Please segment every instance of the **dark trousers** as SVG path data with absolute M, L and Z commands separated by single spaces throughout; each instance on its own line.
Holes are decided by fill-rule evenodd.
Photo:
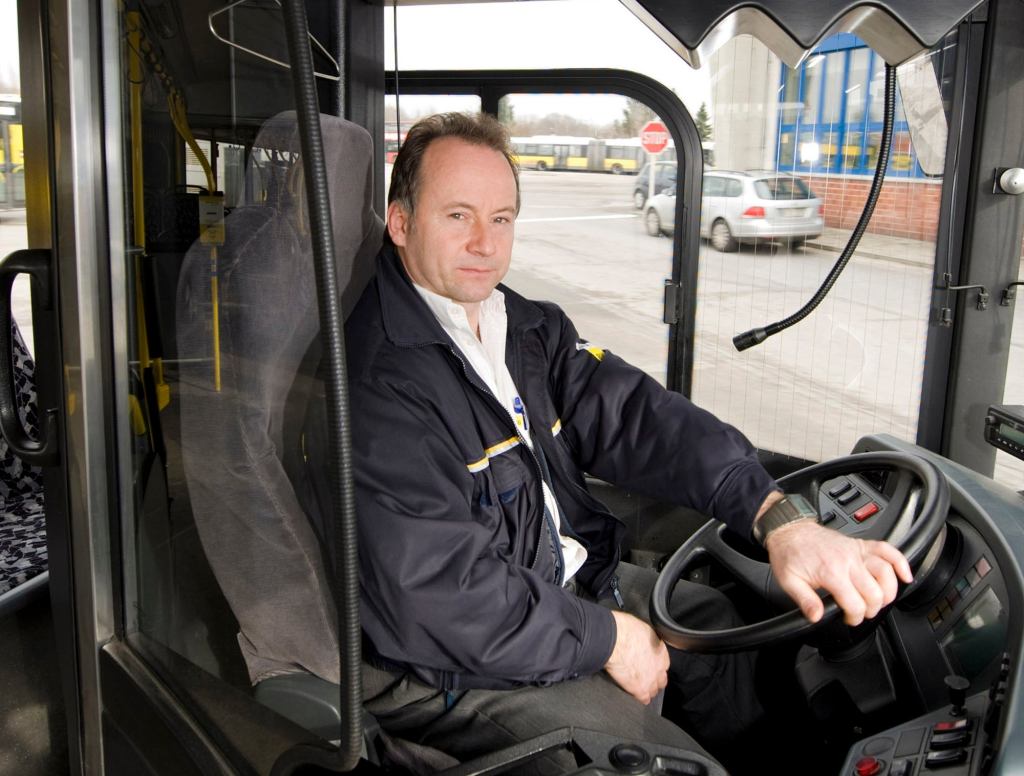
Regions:
M 514 690 L 468 690 L 453 698 L 406 675 L 392 673 L 364 665 L 364 704 L 388 733 L 439 749 L 464 761 L 559 728 L 573 726 L 618 736 L 623 740 L 647 741 L 705 752 L 692 736 L 660 714 L 657 701 L 645 707 L 619 688 L 605 673 L 544 687 L 525 687 Z M 761 710 L 754 694 L 753 654 L 725 655 L 698 655 L 670 649 L 669 689 L 664 713 L 682 722 L 694 737 L 714 753 L 724 751 L 758 720 Z M 687 627 L 703 630 L 718 629 L 741 624 L 728 598 L 712 588 L 680 581 L 673 595 L 671 606 L 675 618 Z M 623 563 L 617 570 L 626 611 L 649 621 L 649 600 L 657 575 L 651 570 Z M 533 773 L 563 773 L 577 768 L 567 750 L 530 764 Z M 600 602 L 616 609 L 614 600 Z

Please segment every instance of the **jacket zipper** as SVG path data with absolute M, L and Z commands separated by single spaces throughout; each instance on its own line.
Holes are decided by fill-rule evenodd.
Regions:
M 619 580 L 617 575 L 613 574 L 609 582 L 615 600 L 620 609 L 625 609 L 624 600 L 620 591 L 619 584 Z
M 556 584 L 561 586 L 563 582 L 565 563 L 558 537 L 558 533 L 553 523 L 553 516 L 549 516 L 543 487 L 544 479 L 541 465 L 531 446 L 522 435 L 511 414 L 507 409 L 487 387 L 478 385 L 470 377 L 465 361 L 455 348 L 448 346 L 451 352 L 461 364 L 467 382 L 479 391 L 490 398 L 501 407 L 506 416 L 509 420 L 517 436 L 528 451 L 535 467 L 538 479 L 543 518 L 542 528 L 539 533 L 536 550 L 530 566 L 531 571 L 536 568 L 544 541 L 544 527 L 546 526 L 551 536 L 551 541 L 555 549 L 557 564 Z

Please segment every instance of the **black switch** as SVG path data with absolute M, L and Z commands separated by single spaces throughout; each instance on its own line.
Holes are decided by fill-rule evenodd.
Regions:
M 831 510 L 820 516 L 820 525 L 826 525 L 834 521 L 837 516 L 835 512 Z
M 958 730 L 946 732 L 933 733 L 929 747 L 932 750 L 939 750 L 957 748 L 968 745 L 969 736 L 967 730 Z
M 834 499 L 844 493 L 852 487 L 851 483 L 849 481 L 843 480 L 828 491 L 828 496 Z
M 862 495 L 858 489 L 854 488 L 835 500 L 841 505 L 846 506 Z
M 964 713 L 964 708 L 966 697 L 966 693 L 971 683 L 964 677 L 953 674 L 945 677 L 944 682 L 948 690 L 951 704 L 950 714 L 955 717 L 961 717 Z
M 650 761 L 650 757 L 646 750 L 634 744 L 622 743 L 613 747 L 609 753 L 609 762 L 620 771 L 631 774 L 637 774 L 647 770 Z
M 931 769 L 936 769 L 964 763 L 967 758 L 967 751 L 963 749 L 954 749 L 934 752 L 930 752 L 926 757 L 925 762 L 926 768 Z

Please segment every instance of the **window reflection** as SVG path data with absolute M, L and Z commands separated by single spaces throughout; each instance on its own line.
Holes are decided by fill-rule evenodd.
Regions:
M 864 120 L 866 101 L 865 96 L 868 92 L 868 78 L 871 53 L 867 48 L 858 48 L 850 51 L 848 79 L 845 91 L 846 97 L 846 123 L 860 122 Z
M 813 124 L 818 122 L 821 96 L 821 78 L 824 68 L 823 64 L 825 59 L 822 55 L 812 56 L 803 69 L 803 79 L 801 91 L 801 99 L 803 103 L 803 109 L 801 115 L 802 122 L 806 124 Z

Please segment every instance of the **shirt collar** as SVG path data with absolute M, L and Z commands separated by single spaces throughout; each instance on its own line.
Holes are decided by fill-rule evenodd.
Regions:
M 446 344 L 446 335 L 437 318 L 424 303 L 418 304 L 424 298 L 414 292 L 412 283 L 405 270 L 395 247 L 389 243 L 383 245 L 376 261 L 376 276 L 369 292 L 377 296 L 384 331 L 391 342 L 400 347 L 415 347 L 427 344 Z M 543 323 L 544 313 L 538 304 L 530 301 L 505 286 L 501 286 L 508 317 L 508 330 L 512 331 L 537 327 Z
M 470 330 L 468 319 L 465 309 L 458 303 L 448 298 L 426 289 L 413 281 L 412 285 L 444 328 L 449 328 L 468 332 L 475 338 L 477 333 Z M 487 298 L 480 303 L 480 325 L 482 330 L 496 315 L 504 319 L 505 313 L 505 298 L 503 293 L 495 288 Z

